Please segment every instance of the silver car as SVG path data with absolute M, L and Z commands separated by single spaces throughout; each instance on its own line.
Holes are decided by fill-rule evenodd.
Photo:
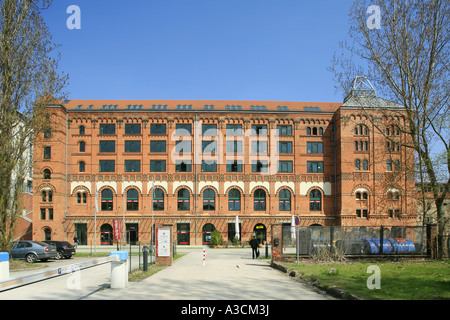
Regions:
M 57 251 L 56 246 L 47 244 L 43 242 L 31 241 L 19 241 L 15 242 L 11 251 L 11 255 L 13 259 L 20 259 L 25 260 L 30 263 L 34 263 L 38 260 L 44 262 L 57 256 Z

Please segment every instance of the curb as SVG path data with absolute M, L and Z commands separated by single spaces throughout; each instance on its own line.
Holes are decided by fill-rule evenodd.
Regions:
M 320 285 L 319 281 L 315 280 L 311 280 L 302 278 L 299 272 L 295 270 L 290 270 L 285 266 L 280 263 L 272 262 L 271 267 L 280 271 L 297 280 L 298 280 L 307 285 L 314 287 L 331 296 L 338 299 L 351 300 L 363 300 L 358 297 L 352 294 L 341 288 L 335 287 L 336 286 L 330 287 L 325 287 Z

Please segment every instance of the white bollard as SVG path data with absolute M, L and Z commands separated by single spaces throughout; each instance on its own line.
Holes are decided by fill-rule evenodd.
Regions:
M 0 281 L 4 281 L 9 279 L 9 253 L 5 252 L 0 252 Z
M 119 260 L 115 260 L 111 262 L 111 289 L 117 289 L 126 288 L 128 285 L 128 251 L 113 251 L 109 256 L 117 255 L 119 258 Z

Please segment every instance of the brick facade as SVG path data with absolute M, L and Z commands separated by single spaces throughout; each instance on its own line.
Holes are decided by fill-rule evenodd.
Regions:
M 81 244 L 94 244 L 94 235 L 98 244 L 111 244 L 114 220 L 126 221 L 126 241 L 149 242 L 152 224 L 173 224 L 178 244 L 200 245 L 209 242 L 209 234 L 214 229 L 219 230 L 227 242 L 234 236 L 235 218 L 239 218 L 241 240 L 248 241 L 254 232 L 270 242 L 271 224 L 290 223 L 292 215 L 299 215 L 301 225 L 340 225 L 369 226 L 416 225 L 416 213 L 413 198 L 408 196 L 415 183 L 405 168 L 413 163 L 412 152 L 402 148 L 386 153 L 386 144 L 388 140 L 367 118 L 363 110 L 340 103 L 326 103 L 235 101 L 101 101 L 71 100 L 48 106 L 52 129 L 51 136 L 37 137 L 34 150 L 33 240 L 72 240 L 76 233 Z M 386 167 L 389 160 L 399 160 L 396 170 Z M 393 139 L 406 139 L 394 131 Z M 380 114 L 381 122 L 389 119 Z M 190 160 L 183 165 L 176 161 Z M 151 198 L 155 185 L 155 199 Z

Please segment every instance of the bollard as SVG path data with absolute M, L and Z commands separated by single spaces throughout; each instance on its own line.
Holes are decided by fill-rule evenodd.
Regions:
M 0 281 L 4 281 L 9 279 L 9 253 L 5 252 L 0 252 Z
M 147 271 L 148 269 L 148 254 L 149 250 L 148 246 L 144 246 L 143 249 L 143 271 Z
M 114 289 L 126 288 L 128 285 L 128 251 L 113 251 L 109 256 L 117 255 L 120 259 L 117 261 L 111 261 L 111 288 Z

